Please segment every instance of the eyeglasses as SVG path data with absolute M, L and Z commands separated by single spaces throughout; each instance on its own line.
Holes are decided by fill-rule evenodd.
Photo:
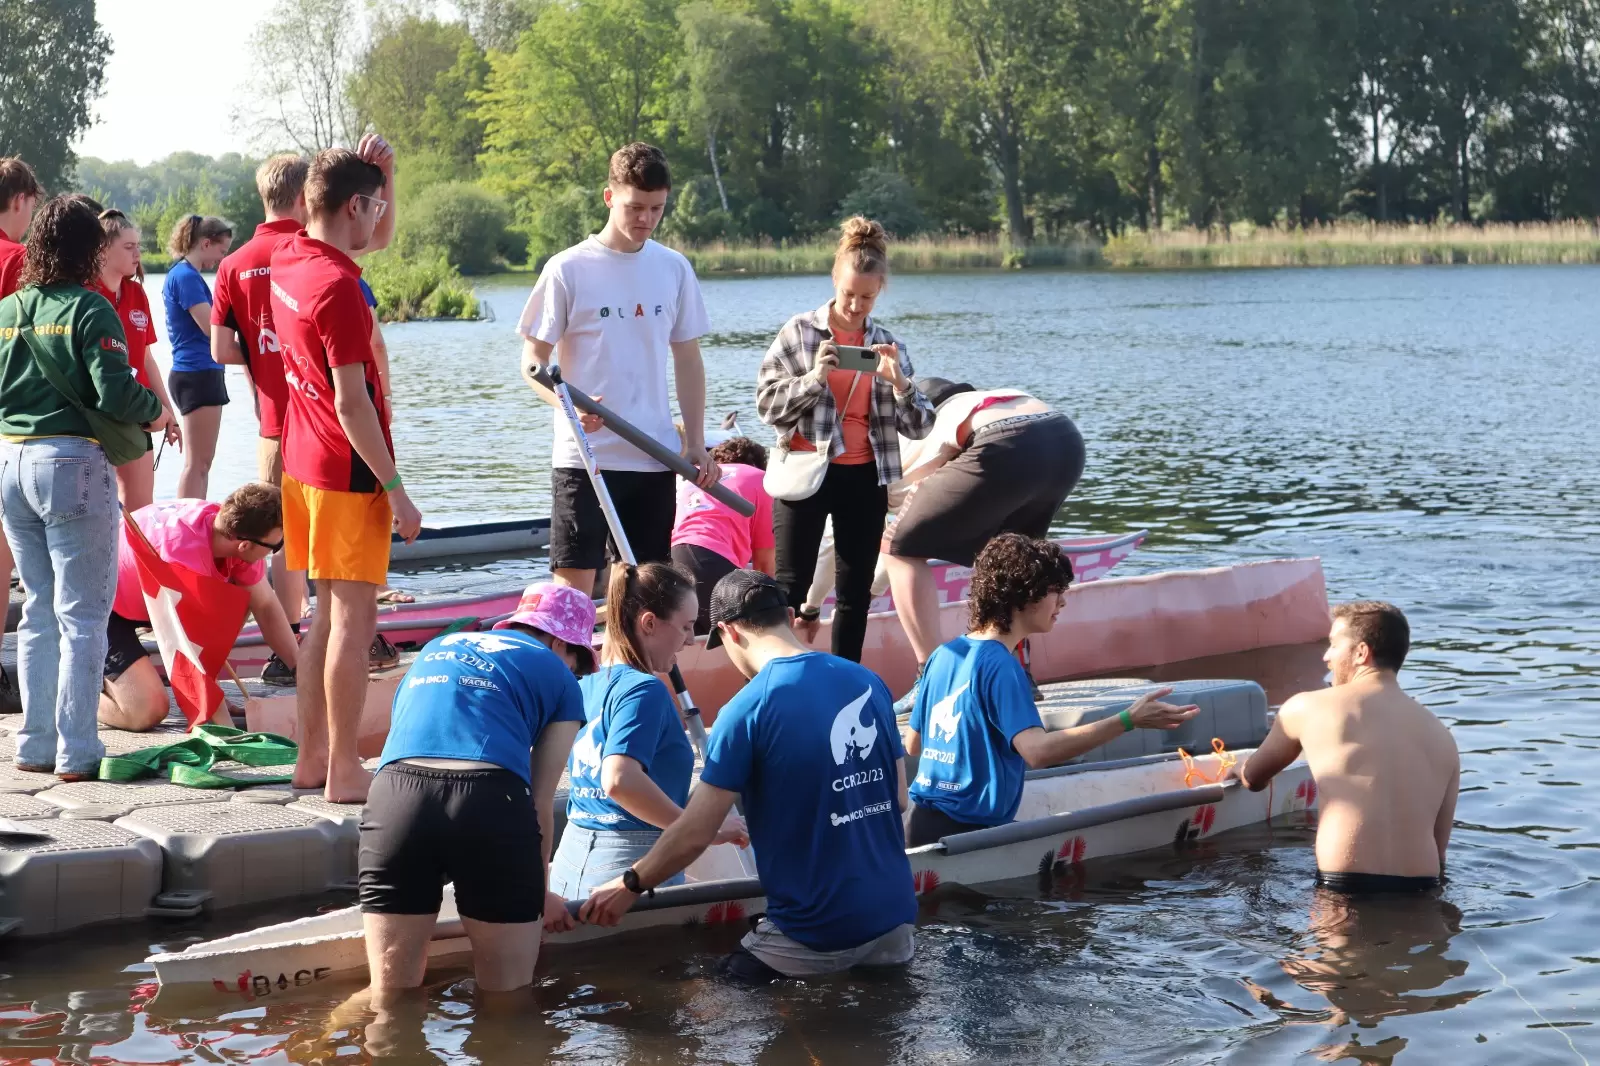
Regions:
M 356 198 L 366 200 L 372 205 L 375 212 L 375 222 L 381 220 L 385 214 L 389 205 L 388 201 L 365 194 L 356 194 Z
M 248 542 L 256 545 L 275 553 L 283 549 L 285 543 L 285 539 L 281 538 L 275 543 L 270 543 L 252 538 L 243 538 Z

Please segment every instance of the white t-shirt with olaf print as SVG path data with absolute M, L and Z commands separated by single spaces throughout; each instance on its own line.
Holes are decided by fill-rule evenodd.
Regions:
M 679 445 L 668 394 L 669 344 L 697 339 L 709 331 L 708 318 L 694 269 L 683 255 L 648 239 L 637 253 L 614 251 L 592 236 L 548 260 L 519 320 L 520 335 L 555 345 L 555 359 L 566 381 L 590 396 L 600 395 L 604 404 L 667 448 L 677 452 Z M 606 428 L 589 435 L 601 469 L 655 472 L 664 468 Z M 564 417 L 556 417 L 553 467 L 579 470 L 583 464 L 572 429 Z

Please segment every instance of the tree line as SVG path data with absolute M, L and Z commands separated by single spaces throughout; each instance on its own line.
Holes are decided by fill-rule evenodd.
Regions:
M 547 254 L 595 227 L 608 152 L 630 139 L 650 140 L 669 151 L 679 187 L 665 233 L 682 242 L 807 239 L 853 211 L 869 212 L 899 233 L 1002 234 L 1016 244 L 1185 226 L 1213 229 L 1243 221 L 1289 227 L 1350 218 L 1390 221 L 1529 221 L 1600 216 L 1600 0 L 460 0 L 447 10 L 421 0 L 281 0 L 248 49 L 259 80 L 256 112 L 240 114 L 264 149 L 347 143 L 370 123 L 394 139 L 402 157 L 403 249 L 442 248 L 462 268 Z M 29 9 L 33 1 L 0 0 L 0 13 Z M 229 202 L 232 190 L 217 180 L 214 199 Z

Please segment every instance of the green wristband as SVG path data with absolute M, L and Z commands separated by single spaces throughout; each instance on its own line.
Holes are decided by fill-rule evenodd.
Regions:
M 387 493 L 391 493 L 402 484 L 402 478 L 398 471 L 390 481 L 382 484 L 382 489 Z
M 1135 727 L 1130 711 L 1131 710 L 1125 709 L 1118 716 L 1124 728 L 1124 732 L 1132 731 Z

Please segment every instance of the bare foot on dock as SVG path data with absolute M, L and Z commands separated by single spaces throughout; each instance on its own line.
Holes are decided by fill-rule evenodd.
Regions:
M 324 795 L 327 802 L 345 804 L 365 804 L 373 778 L 373 774 L 357 763 L 350 766 L 331 766 L 328 773 Z
M 322 789 L 328 781 L 327 755 L 323 753 L 319 756 L 303 747 L 299 750 L 290 786 L 295 789 Z

